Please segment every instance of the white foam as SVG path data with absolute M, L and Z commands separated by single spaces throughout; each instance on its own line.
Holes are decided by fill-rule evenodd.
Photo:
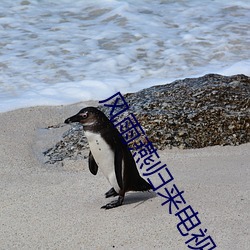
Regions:
M 249 22 L 250 2 L 228 0 L 152 1 L 133 1 L 99 0 L 95 1 L 77 0 L 73 2 L 69 0 L 59 1 L 44 0 L 40 1 L 14 1 L 2 0 L 0 8 L 0 77 L 0 112 L 37 105 L 54 105 L 67 104 L 91 99 L 100 100 L 104 99 L 119 91 L 123 93 L 136 91 L 153 85 L 164 84 L 176 79 L 203 75 L 207 73 L 218 73 L 226 75 L 241 74 L 250 75 L 250 52 L 249 48 L 250 36 Z
M 234 64 L 230 66 L 219 71 L 220 74 L 230 76 L 230 75 L 243 74 L 249 76 L 250 76 L 250 60 L 245 60 L 247 61 L 241 61 Z

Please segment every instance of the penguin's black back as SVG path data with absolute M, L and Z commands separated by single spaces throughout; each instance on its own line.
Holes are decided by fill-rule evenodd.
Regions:
M 110 124 L 111 125 L 107 127 L 102 131 L 101 132 L 102 136 L 116 153 L 121 154 L 124 161 L 124 169 L 123 178 L 122 178 L 118 172 L 117 175 L 118 183 L 123 179 L 122 183 L 124 186 L 125 192 L 130 191 L 146 191 L 152 189 L 151 185 L 142 178 L 139 173 L 134 159 L 127 145 L 123 143 L 122 138 L 122 137 L 118 131 L 110 121 L 108 120 Z

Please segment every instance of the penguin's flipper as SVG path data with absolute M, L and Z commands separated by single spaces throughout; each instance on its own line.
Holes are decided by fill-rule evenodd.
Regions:
M 101 209 L 109 209 L 117 207 L 122 205 L 124 198 L 124 196 L 120 196 L 119 194 L 118 200 L 113 201 L 101 207 Z
M 122 150 L 119 146 L 115 147 L 115 154 L 114 161 L 115 169 L 115 173 L 117 181 L 118 184 L 121 190 L 123 190 L 123 186 L 122 173 Z
M 113 187 L 109 190 L 109 191 L 105 193 L 105 197 L 108 198 L 113 196 L 114 197 L 118 195 L 118 194 Z
M 90 150 L 89 155 L 89 160 L 88 158 L 89 168 L 90 172 L 94 175 L 96 175 L 98 170 L 98 165 L 97 165 L 91 152 Z

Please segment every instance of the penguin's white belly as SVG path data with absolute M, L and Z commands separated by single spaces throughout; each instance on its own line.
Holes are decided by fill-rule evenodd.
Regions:
M 120 189 L 117 180 L 115 172 L 114 153 L 113 151 L 103 138 L 99 134 L 86 131 L 85 134 L 88 140 L 89 146 L 96 163 L 103 173 L 104 175 L 108 180 L 112 187 L 114 187 L 115 190 L 118 194 Z

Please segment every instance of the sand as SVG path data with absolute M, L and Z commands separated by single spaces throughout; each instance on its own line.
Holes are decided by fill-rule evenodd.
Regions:
M 43 163 L 42 151 L 54 145 L 68 128 L 46 130 L 45 127 L 59 123 L 90 103 L 81 103 L 73 105 L 54 107 L 38 107 L 22 109 L 0 114 L 1 139 L 0 150 L 0 249 L 109 249 L 189 249 L 185 243 L 190 238 L 192 233 L 199 233 L 199 229 L 207 230 L 206 236 L 210 235 L 216 244 L 218 249 L 229 250 L 242 249 L 249 249 L 250 241 L 249 231 L 250 225 L 249 213 L 250 209 L 249 197 L 250 183 L 249 175 L 250 171 L 250 143 L 238 146 L 218 146 L 207 148 L 191 150 L 182 150 L 178 149 L 159 151 L 161 161 L 166 163 L 174 179 L 167 187 L 171 189 L 174 183 L 183 194 L 186 204 L 179 204 L 180 210 L 189 205 L 198 213 L 201 224 L 189 232 L 189 236 L 182 236 L 176 227 L 180 220 L 175 214 L 178 210 L 172 205 L 172 214 L 169 214 L 169 203 L 163 206 L 164 199 L 153 192 L 135 193 L 131 192 L 126 195 L 124 205 L 107 211 L 99 208 L 107 202 L 103 194 L 111 187 L 100 171 L 95 177 L 88 170 L 87 159 L 74 161 L 66 159 L 63 164 L 49 165 Z M 194 240 L 188 244 L 195 247 Z

